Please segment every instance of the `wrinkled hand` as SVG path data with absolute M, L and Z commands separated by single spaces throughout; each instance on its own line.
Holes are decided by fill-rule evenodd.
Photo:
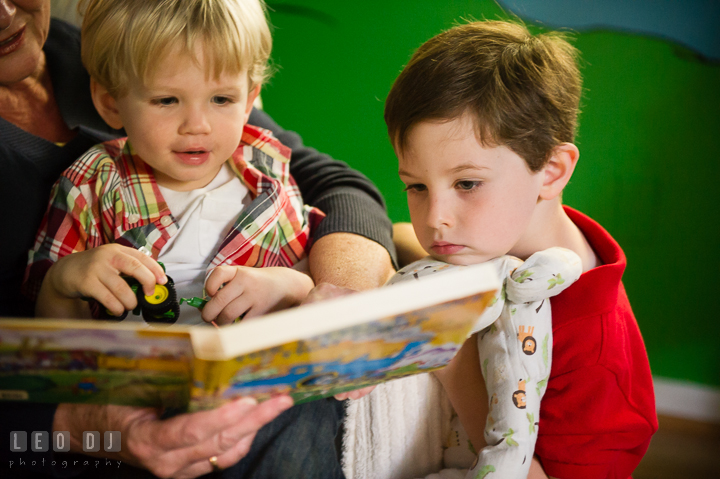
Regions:
M 214 410 L 182 415 L 163 421 L 158 420 L 154 410 L 136 411 L 126 419 L 127 443 L 129 451 L 141 466 L 161 477 L 192 478 L 211 472 L 212 468 L 208 460 L 211 456 L 217 456 L 217 465 L 223 469 L 232 466 L 246 455 L 258 430 L 292 405 L 292 401 L 287 395 L 264 402 L 259 405 L 253 399 L 245 398 L 238 400 Z
M 213 410 L 178 415 L 169 419 L 159 420 L 156 409 L 121 406 L 105 406 L 78 404 L 63 404 L 59 406 L 54 425 L 54 430 L 70 430 L 72 439 L 71 451 L 81 452 L 81 443 L 74 438 L 82 438 L 82 430 L 120 430 L 123 442 L 121 451 L 117 453 L 100 452 L 89 455 L 115 458 L 134 466 L 143 468 L 160 477 L 192 478 L 212 472 L 212 467 L 208 459 L 216 455 L 218 466 L 223 469 L 232 466 L 246 455 L 258 430 L 278 416 L 282 412 L 292 406 L 292 399 L 287 396 L 280 396 L 259 404 L 254 399 L 246 398 L 239 399 Z
M 315 285 L 308 275 L 286 267 L 276 267 L 258 268 L 238 266 L 218 266 L 209 276 L 205 285 L 206 292 L 212 299 L 202 308 L 202 319 L 207 322 L 215 320 L 221 324 L 227 324 L 244 314 L 246 319 L 298 305 Z
M 41 316 L 55 316 L 53 309 L 55 305 L 61 308 L 64 301 L 78 300 L 82 297 L 91 297 L 103 304 L 113 314 L 118 315 L 137 306 L 137 298 L 128 284 L 120 275 L 132 276 L 139 281 L 146 295 L 152 295 L 156 284 L 164 284 L 167 280 L 162 267 L 152 258 L 133 248 L 117 244 L 106 244 L 86 251 L 78 252 L 60 258 L 49 270 L 43 281 L 38 301 L 38 312 L 42 312 Z

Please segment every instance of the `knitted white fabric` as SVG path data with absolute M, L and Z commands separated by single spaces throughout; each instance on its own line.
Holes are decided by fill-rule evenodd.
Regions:
M 431 374 L 420 374 L 380 384 L 372 393 L 358 400 L 350 400 L 346 411 L 345 430 L 343 441 L 343 470 L 347 479 L 409 479 L 440 471 L 442 467 L 444 442 L 449 432 L 452 407 L 440 383 Z

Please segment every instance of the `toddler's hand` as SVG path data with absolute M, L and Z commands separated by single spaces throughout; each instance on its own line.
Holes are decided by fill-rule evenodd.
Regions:
M 211 274 L 206 282 L 205 288 L 208 295 L 212 298 L 202 309 L 202 317 L 207 323 L 214 320 L 221 324 L 227 324 L 244 314 L 245 319 L 294 306 L 299 304 L 314 286 L 312 279 L 307 275 L 287 267 L 278 267 L 258 268 L 238 266 L 219 266 Z
M 137 298 L 128 284 L 120 275 L 133 276 L 141 285 L 146 296 L 154 293 L 155 284 L 164 284 L 167 280 L 162 268 L 155 260 L 135 249 L 117 244 L 107 244 L 85 251 L 70 254 L 58 260 L 49 270 L 42 284 L 37 307 L 38 314 L 45 316 L 56 316 L 70 310 L 53 310 L 53 306 L 59 306 L 64 301 L 90 297 L 96 299 L 115 315 L 121 315 L 124 311 L 133 309 L 137 304 Z

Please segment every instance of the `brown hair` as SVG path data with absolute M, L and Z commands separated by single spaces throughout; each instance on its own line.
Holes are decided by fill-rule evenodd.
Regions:
M 582 82 L 576 62 L 577 52 L 558 32 L 533 36 L 523 25 L 502 21 L 478 21 L 457 26 L 434 37 L 419 48 L 393 84 L 385 104 L 385 119 L 393 146 L 400 152 L 405 148 L 410 128 L 422 121 L 451 121 L 469 112 L 475 123 L 479 141 L 485 146 L 505 145 L 525 160 L 531 171 L 537 172 L 544 166 L 554 148 L 561 143 L 574 141 Z

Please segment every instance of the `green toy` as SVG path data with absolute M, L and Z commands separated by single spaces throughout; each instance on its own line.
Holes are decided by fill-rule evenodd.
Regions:
M 172 278 L 167 275 L 167 281 L 165 285 L 156 284 L 155 289 L 152 295 L 145 295 L 139 282 L 133 277 L 122 275 L 121 277 L 126 281 L 137 297 L 138 305 L 133 310 L 134 315 L 141 315 L 146 322 L 151 323 L 155 323 L 174 324 L 179 317 L 180 313 L 179 303 L 177 299 L 177 295 Z M 109 310 L 100 304 L 100 319 L 112 320 L 119 321 L 128 316 L 128 310 L 118 316 L 113 315 Z M 165 272 L 165 265 L 161 262 L 158 263 Z

